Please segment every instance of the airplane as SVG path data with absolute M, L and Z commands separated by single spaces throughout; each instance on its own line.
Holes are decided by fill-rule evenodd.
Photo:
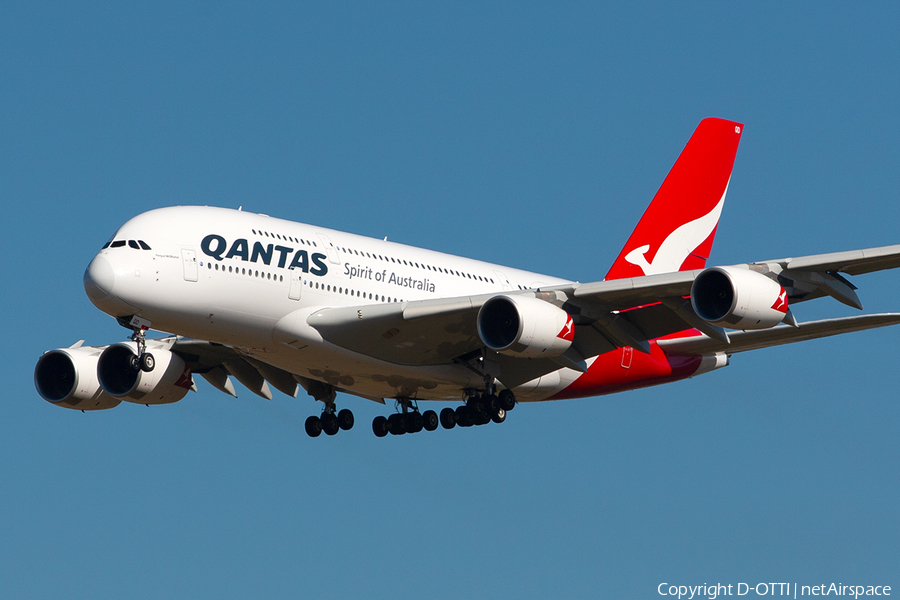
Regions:
M 722 368 L 740 352 L 900 323 L 900 313 L 873 314 L 798 323 L 791 307 L 826 295 L 857 310 L 863 307 L 848 277 L 900 266 L 900 245 L 723 266 L 707 266 L 744 125 L 711 117 L 701 121 L 603 280 L 583 283 L 245 211 L 205 206 L 171 206 L 142 213 L 122 225 L 91 261 L 84 274 L 84 288 L 91 302 L 132 332 L 129 340 L 103 346 L 74 345 L 45 352 L 36 363 L 34 379 L 38 393 L 53 405 L 85 411 L 115 408 L 122 401 L 150 405 L 174 403 L 196 388 L 195 374 L 223 392 L 237 396 L 232 377 L 260 397 L 272 399 L 271 387 L 295 398 L 300 388 L 323 405 L 321 414 L 309 416 L 304 427 L 310 437 L 353 428 L 353 412 L 337 408 L 337 391 L 395 407 L 392 415 L 375 417 L 371 428 L 378 437 L 503 422 L 518 403 L 590 397 L 682 380 Z M 427 402 L 453 403 L 439 410 L 419 410 Z M 148 340 L 150 328 L 170 335 Z

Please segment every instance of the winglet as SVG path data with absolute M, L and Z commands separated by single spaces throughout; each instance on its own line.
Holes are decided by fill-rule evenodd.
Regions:
M 743 127 L 741 123 L 715 118 L 708 118 L 701 121 L 605 278 L 609 280 L 704 268 L 712 246 Z

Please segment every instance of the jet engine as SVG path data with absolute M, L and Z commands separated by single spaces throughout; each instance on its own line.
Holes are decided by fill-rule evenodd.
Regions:
M 477 316 L 477 328 L 479 336 L 487 347 L 504 354 L 523 357 L 554 357 L 563 354 L 570 346 L 574 338 L 574 323 L 571 316 L 563 310 L 554 305 L 537 298 L 501 295 L 493 297 L 484 303 Z
M 788 302 L 785 290 L 776 282 L 762 274 L 748 269 L 735 267 L 714 267 L 703 271 L 694 280 L 691 292 L 691 302 L 695 312 L 699 317 L 711 324 L 727 328 L 746 330 L 771 328 L 784 320 L 788 309 Z
M 154 357 L 155 366 L 152 371 L 147 372 L 135 367 L 135 358 L 138 354 L 137 344 L 132 342 L 123 342 L 107 347 L 100 356 L 97 365 L 97 376 L 104 391 L 108 394 L 122 400 L 143 404 L 163 404 L 176 402 L 184 397 L 193 384 L 190 370 L 179 356 L 164 348 L 145 350 Z
M 97 365 L 101 349 L 96 347 L 78 347 L 52 350 L 43 354 L 36 364 L 34 375 L 35 386 L 41 397 L 55 405 L 80 410 L 97 410 L 113 408 L 122 401 L 108 394 L 101 388 L 97 376 Z

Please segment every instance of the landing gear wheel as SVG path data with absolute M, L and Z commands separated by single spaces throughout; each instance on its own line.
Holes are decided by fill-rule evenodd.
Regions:
M 499 424 L 505 422 L 507 414 L 506 410 L 501 408 L 497 408 L 499 409 L 492 415 L 491 420 L 495 423 Z
M 343 409 L 337 413 L 337 421 L 340 429 L 345 430 L 349 430 L 353 427 L 354 423 L 354 417 L 352 413 L 349 409 Z
M 309 436 L 314 438 L 319 436 L 323 429 L 321 420 L 317 417 L 313 415 L 313 416 L 308 417 L 305 423 L 305 428 L 306 432 Z
M 436 430 L 439 424 L 438 416 L 436 412 L 432 410 L 428 410 L 423 413 L 424 429 L 428 431 L 432 431 Z
M 393 435 L 402 435 L 405 431 L 405 418 L 400 414 L 392 414 L 388 419 L 388 424 L 389 432 Z
M 457 422 L 455 410 L 449 407 L 446 407 L 441 410 L 440 415 L 440 423 L 442 427 L 448 430 L 454 428 Z
M 332 436 L 336 434 L 339 430 L 339 426 L 337 417 L 332 414 L 326 414 L 321 417 L 321 425 L 322 429 L 327 435 Z
M 407 413 L 407 433 L 417 433 L 423 430 L 424 424 L 424 418 L 419 412 Z
M 155 359 L 151 353 L 146 352 L 140 356 L 140 369 L 144 372 L 148 373 L 154 370 L 155 366 Z
M 472 411 L 467 406 L 463 405 L 456 408 L 455 412 L 455 416 L 456 422 L 459 426 L 464 427 L 469 427 L 474 424 L 471 415 Z
M 388 420 L 384 416 L 380 416 L 375 417 L 372 425 L 374 434 L 378 437 L 385 437 L 388 433 Z
M 511 391 L 506 388 L 499 393 L 498 398 L 500 408 L 508 412 L 512 410 L 515 406 L 516 402 L 515 397 Z

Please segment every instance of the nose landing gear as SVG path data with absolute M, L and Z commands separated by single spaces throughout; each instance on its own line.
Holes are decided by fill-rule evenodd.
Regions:
M 155 369 L 155 359 L 152 354 L 146 351 L 146 341 L 145 334 L 150 329 L 151 321 L 133 315 L 129 320 L 127 317 L 120 317 L 116 319 L 122 326 L 132 330 L 131 340 L 135 342 L 137 354 L 132 359 L 131 364 L 134 369 L 149 373 Z

